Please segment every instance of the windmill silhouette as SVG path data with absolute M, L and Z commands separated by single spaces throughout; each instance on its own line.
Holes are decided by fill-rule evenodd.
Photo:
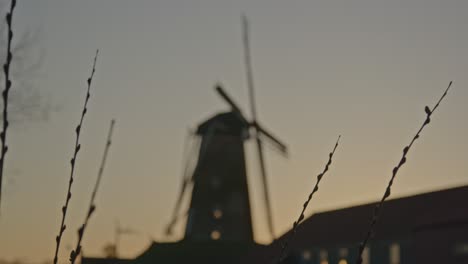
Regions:
M 227 93 L 219 83 L 215 89 L 218 94 L 230 107 L 230 111 L 217 114 L 198 125 L 195 134 L 200 140 L 197 160 L 192 173 L 188 173 L 190 165 L 186 166 L 183 182 L 173 214 L 172 220 L 168 226 L 166 233 L 170 234 L 179 217 L 182 200 L 189 187 L 193 185 L 189 209 L 188 208 L 184 240 L 191 241 L 204 241 L 215 240 L 245 242 L 253 243 L 253 234 L 251 218 L 251 211 L 247 179 L 244 142 L 251 138 L 255 141 L 263 189 L 263 195 L 269 232 L 274 240 L 275 239 L 271 202 L 268 187 L 268 180 L 265 162 L 264 143 L 270 144 L 283 155 L 287 156 L 287 146 L 261 125 L 258 119 L 255 98 L 254 84 L 249 43 L 249 31 L 247 19 L 243 15 L 243 35 L 246 75 L 251 114 L 250 121 L 245 115 L 238 105 Z

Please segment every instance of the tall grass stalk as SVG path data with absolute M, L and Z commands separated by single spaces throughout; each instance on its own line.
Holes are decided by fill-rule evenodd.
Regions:
M 328 161 L 323 171 L 317 177 L 316 183 L 314 187 L 303 206 L 302 210 L 297 220 L 293 223 L 293 228 L 286 240 L 282 245 L 281 251 L 278 260 L 277 258 L 277 263 L 281 263 L 286 256 L 286 252 L 289 245 L 295 234 L 300 223 L 304 220 L 305 216 L 305 211 L 311 200 L 314 194 L 318 191 L 319 187 L 318 188 L 319 184 L 323 177 L 329 169 L 330 164 L 331 166 L 333 156 L 338 146 L 341 136 L 339 136 L 332 151 L 333 152 L 330 152 Z
M 81 147 L 79 141 L 82 127 L 84 118 L 87 112 L 87 106 L 90 96 L 90 90 L 95 71 L 96 63 L 99 51 L 97 49 L 94 59 L 92 71 L 90 76 L 87 80 L 87 92 L 79 124 L 78 125 L 75 130 L 76 134 L 76 138 L 74 151 L 73 156 L 70 162 L 71 164 L 71 169 L 67 193 L 66 197 L 65 204 L 62 208 L 62 218 L 60 227 L 58 235 L 56 237 L 56 245 L 55 254 L 53 262 L 55 264 L 57 264 L 58 260 L 58 254 L 62 237 L 64 232 L 66 228 L 65 221 L 69 203 L 72 195 L 71 190 L 74 179 L 74 174 L 77 156 L 78 153 Z
M 359 246 L 359 251 L 357 260 L 355 264 L 362 264 L 362 254 L 367 244 L 370 239 L 374 234 L 374 230 L 380 216 L 385 200 L 390 196 L 393 183 L 396 176 L 401 167 L 405 164 L 407 159 L 406 156 L 411 148 L 415 142 L 419 137 L 424 128 L 430 123 L 432 114 L 433 114 L 447 94 L 453 82 L 451 81 L 445 91 L 437 102 L 435 106 L 431 109 L 426 105 L 425 108 L 426 118 L 422 125 L 416 134 L 412 139 L 409 145 L 405 146 L 403 150 L 403 154 L 397 166 L 393 169 L 391 178 L 389 182 L 385 192 L 382 198 L 379 203 L 375 206 L 371 222 L 370 227 L 363 241 Z
M 13 83 L 10 79 L 10 68 L 13 57 L 13 55 L 11 51 L 12 47 L 12 41 L 13 37 L 12 24 L 13 12 L 16 6 L 16 0 L 12 0 L 10 4 L 10 9 L 6 16 L 6 20 L 8 29 L 7 50 L 6 60 L 3 66 L 3 69 L 5 77 L 5 85 L 3 93 L 2 91 L 3 105 L 2 132 L 0 132 L 1 149 L 0 162 L 0 207 L 1 209 L 2 193 L 2 187 L 5 157 L 8 150 L 8 147 L 6 143 L 7 129 L 9 125 L 8 120 L 8 102 L 9 92 Z
M 78 230 L 78 240 L 75 249 L 71 251 L 70 256 L 70 260 L 71 264 L 74 264 L 77 258 L 81 252 L 81 244 L 84 234 L 86 228 L 88 224 L 89 220 L 96 209 L 95 200 L 96 195 L 101 181 L 108 154 L 109 149 L 111 145 L 111 141 L 115 120 L 112 120 L 110 126 L 103 156 L 98 173 L 97 178 L 91 197 L 87 214 L 84 222 L 82 226 Z

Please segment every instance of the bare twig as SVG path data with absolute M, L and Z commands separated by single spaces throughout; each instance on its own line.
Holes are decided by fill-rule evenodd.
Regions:
M 330 164 L 331 166 L 333 156 L 338 146 L 339 142 L 341 136 L 339 136 L 334 147 L 332 151 L 329 155 L 329 159 L 323 171 L 317 176 L 317 180 L 315 185 L 312 191 L 309 195 L 306 201 L 303 205 L 303 207 L 297 221 L 294 222 L 293 227 L 293 228 L 285 242 L 282 246 L 279 258 L 277 259 L 277 263 L 281 263 L 283 261 L 287 249 L 297 230 L 297 228 L 301 222 L 302 222 L 305 217 L 305 211 L 313 196 L 318 190 L 318 186 L 320 182 L 325 174 L 329 169 Z
M 13 12 L 16 5 L 16 0 L 12 0 L 10 5 L 10 9 L 6 16 L 6 20 L 8 28 L 7 54 L 5 63 L 3 69 L 5 76 L 5 85 L 4 90 L 2 94 L 3 102 L 3 108 L 2 131 L 0 134 L 1 147 L 0 166 L 0 207 L 1 205 L 2 184 L 5 158 L 6 154 L 8 150 L 8 146 L 6 144 L 6 139 L 8 124 L 8 98 L 12 83 L 10 79 L 10 68 L 13 56 L 11 49 L 13 36 L 12 25 Z
M 108 153 L 111 143 L 111 139 L 115 122 L 115 120 L 112 120 L 110 126 L 108 135 L 103 156 L 100 167 L 98 173 L 97 179 L 92 193 L 90 202 L 87 214 L 84 223 L 78 230 L 78 240 L 75 249 L 71 251 L 70 256 L 70 260 L 71 264 L 74 264 L 82 249 L 81 244 L 84 234 L 86 228 L 88 224 L 90 218 L 96 208 L 95 202 L 95 198 L 100 184 L 104 169 L 107 158 Z
M 91 75 L 87 80 L 87 91 L 85 100 L 79 124 L 75 129 L 76 135 L 75 147 L 73 157 L 70 162 L 71 164 L 71 169 L 68 187 L 66 199 L 65 204 L 62 208 L 62 219 L 59 231 L 59 233 L 56 238 L 56 245 L 55 254 L 53 262 L 55 264 L 57 264 L 58 260 L 58 254 L 60 246 L 61 239 L 66 227 L 65 223 L 66 215 L 68 209 L 68 205 L 72 195 L 71 190 L 72 185 L 74 180 L 74 174 L 77 155 L 81 147 L 79 140 L 84 118 L 87 111 L 87 106 L 90 96 L 90 90 L 92 82 L 93 77 L 95 72 L 95 68 L 98 54 L 98 49 L 94 59 Z
M 370 239 L 374 234 L 375 226 L 380 216 L 381 211 L 385 201 L 390 195 L 392 186 L 395 178 L 400 168 L 405 164 L 406 160 L 406 156 L 409 151 L 415 142 L 420 136 L 420 134 L 424 128 L 429 124 L 431 120 L 430 118 L 434 111 L 438 108 L 440 103 L 444 99 L 448 92 L 453 82 L 451 81 L 443 94 L 435 105 L 432 110 L 427 106 L 425 106 L 426 119 L 416 134 L 412 139 L 409 145 L 405 146 L 403 150 L 403 155 L 397 166 L 393 169 L 391 178 L 389 182 L 385 192 L 382 198 L 379 203 L 375 206 L 371 222 L 370 227 L 363 241 L 359 246 L 359 252 L 356 264 L 362 264 L 362 254 L 367 244 Z

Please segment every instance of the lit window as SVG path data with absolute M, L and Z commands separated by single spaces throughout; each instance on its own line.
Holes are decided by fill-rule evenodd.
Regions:
M 211 236 L 212 240 L 219 240 L 221 237 L 221 235 L 220 231 L 216 230 L 215 230 L 211 232 Z
M 219 220 L 220 219 L 222 218 L 223 214 L 222 210 L 218 209 L 215 209 L 213 212 L 213 216 L 214 218 Z
M 325 250 L 320 250 L 319 252 L 319 256 L 320 264 L 328 264 L 328 252 Z
M 390 245 L 389 250 L 389 258 L 390 264 L 399 264 L 400 262 L 400 246 L 398 243 L 394 243 Z
M 362 264 L 370 264 L 370 249 L 369 247 L 365 247 L 365 248 L 362 254 Z
M 348 257 L 349 251 L 347 248 L 341 248 L 338 250 L 338 254 L 340 259 L 338 263 L 339 264 L 346 264 L 348 263 L 346 259 Z

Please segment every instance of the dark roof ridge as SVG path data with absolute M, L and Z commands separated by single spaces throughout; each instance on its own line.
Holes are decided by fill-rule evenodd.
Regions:
M 444 189 L 439 189 L 426 192 L 422 193 L 419 193 L 411 195 L 407 195 L 393 198 L 386 201 L 386 203 L 389 203 L 406 199 L 415 199 L 430 195 L 437 193 L 437 194 L 441 193 L 450 192 L 459 189 L 459 190 L 468 189 L 468 185 L 462 185 L 464 186 L 459 186 L 451 187 Z M 303 222 L 312 217 L 313 216 L 321 215 L 338 211 L 351 209 L 360 208 L 371 206 L 375 205 L 378 201 L 379 200 L 375 200 L 375 201 L 362 204 L 354 205 L 350 206 L 340 207 L 333 209 L 315 212 L 305 219 Z

